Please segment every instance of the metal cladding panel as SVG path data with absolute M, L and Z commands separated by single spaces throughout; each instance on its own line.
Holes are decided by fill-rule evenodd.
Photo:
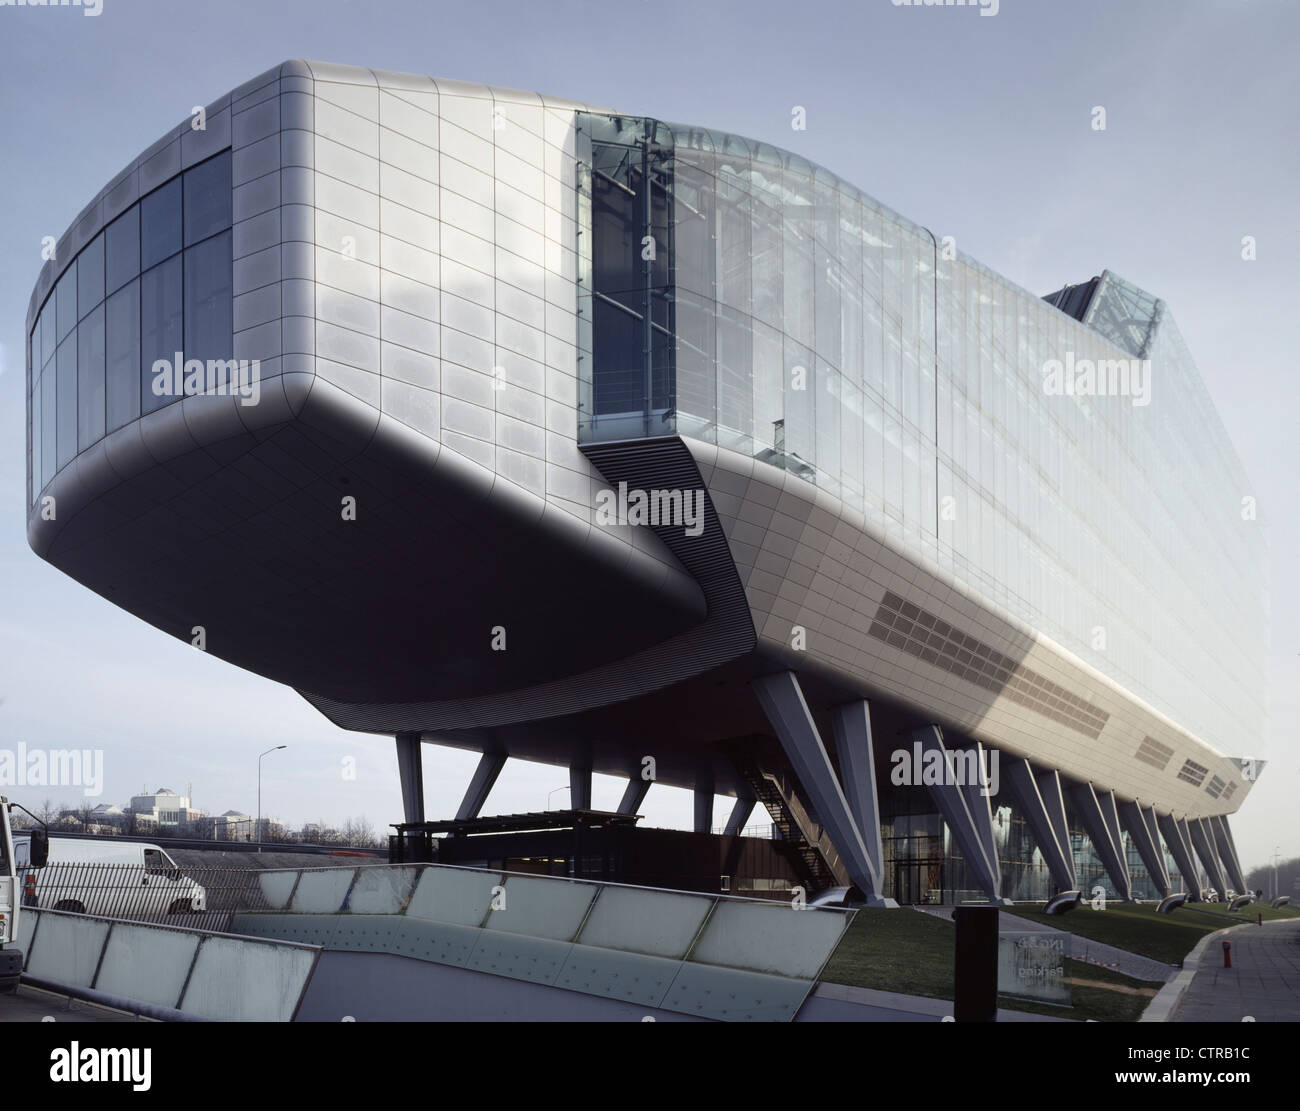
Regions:
M 679 960 L 574 944 L 554 985 L 559 988 L 612 998 L 653 1007 L 661 1007 L 674 980 L 683 966 Z
M 792 1021 L 812 985 L 811 981 L 798 980 L 748 971 L 684 962 L 664 1000 L 664 1007 L 681 1013 L 723 1021 Z
M 95 983 L 95 990 L 174 1009 L 177 1005 L 200 943 L 200 936 L 191 932 L 117 922 L 113 926 L 105 950 L 101 968 Z
M 1047 638 L 963 588 L 935 564 L 907 552 L 834 497 L 794 475 L 724 448 L 688 440 L 711 490 L 721 491 L 722 524 L 741 563 L 746 595 L 762 650 L 791 669 L 815 672 L 865 695 L 898 702 L 977 741 L 1117 794 L 1180 813 L 1209 814 L 1235 810 L 1250 785 L 1239 766 Z M 1228 787 L 1219 798 L 1176 775 L 1186 753 L 1194 753 L 1199 767 L 1213 767 L 1236 796 L 1228 803 Z M 1176 751 L 1180 757 L 1161 769 L 1135 757 L 1146 738 Z M 806 651 L 789 650 L 793 627 L 806 629 Z
M 565 964 L 572 946 L 570 942 L 544 938 L 523 936 L 483 930 L 466 966 L 472 970 L 534 983 L 555 984 Z

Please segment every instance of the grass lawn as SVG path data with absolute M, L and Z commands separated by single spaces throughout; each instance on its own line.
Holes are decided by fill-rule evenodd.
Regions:
M 952 922 L 906 908 L 892 910 L 869 908 L 860 910 L 823 973 L 823 981 L 951 1000 L 954 970 L 954 928 Z M 1161 985 L 1134 980 L 1108 969 L 1072 960 L 1067 963 L 1075 1007 L 1064 1008 L 1000 998 L 1002 1008 L 1082 1020 L 1113 1021 L 1135 1021 Z

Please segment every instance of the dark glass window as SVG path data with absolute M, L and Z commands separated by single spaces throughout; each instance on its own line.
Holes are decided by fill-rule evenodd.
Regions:
M 231 153 L 227 151 L 187 171 L 184 176 L 184 207 L 185 245 L 189 246 L 232 225 Z
M 34 501 L 41 488 L 40 480 L 42 445 L 42 420 L 41 403 L 42 383 L 38 372 L 31 395 L 31 486 L 30 497 Z
M 77 339 L 77 358 L 78 450 L 85 450 L 103 437 L 105 429 L 105 342 L 104 309 L 101 303 L 78 324 Z
M 106 304 L 106 377 L 107 431 L 112 432 L 140 415 L 141 382 L 140 345 L 140 281 L 134 280 L 110 297 Z
M 101 233 L 79 254 L 77 261 L 78 302 L 78 319 L 84 316 L 104 300 L 104 238 Z
M 144 198 L 140 204 L 141 257 L 140 262 L 142 270 L 147 269 L 181 249 L 181 207 L 182 187 L 181 178 L 177 177 Z
M 179 387 L 183 366 L 169 379 L 159 379 L 159 394 L 154 389 L 153 362 L 164 359 L 171 365 L 183 348 L 182 307 L 182 261 L 179 255 L 144 273 L 140 279 L 141 321 L 141 379 L 142 383 L 141 406 L 143 413 L 152 412 L 173 398 L 181 396 L 181 391 L 166 388 L 172 386 Z
M 56 310 L 55 299 L 52 295 L 47 301 L 41 315 L 40 326 L 42 337 L 42 344 L 41 342 L 43 365 L 49 364 L 54 356 L 57 345 L 55 322 Z
M 77 263 L 75 259 L 57 283 L 51 302 L 56 306 L 57 334 L 60 344 L 75 326 L 77 318 Z
M 233 357 L 233 335 L 231 233 L 227 231 L 185 251 L 185 354 L 187 359 L 209 360 L 214 359 L 228 360 Z
M 59 345 L 56 357 L 57 367 L 57 464 L 60 469 L 75 456 L 77 449 L 77 415 L 76 336 L 74 328 L 73 333 Z
M 31 351 L 29 363 L 29 381 L 40 373 L 44 363 L 41 353 L 41 323 L 39 318 L 31 332 Z
M 41 447 L 41 488 L 47 485 L 54 473 L 56 466 L 56 360 L 51 360 L 42 376 L 41 385 L 41 416 L 42 424 Z
M 138 206 L 133 206 L 109 225 L 106 231 L 106 289 L 110 294 L 138 275 L 140 270 L 140 214 Z

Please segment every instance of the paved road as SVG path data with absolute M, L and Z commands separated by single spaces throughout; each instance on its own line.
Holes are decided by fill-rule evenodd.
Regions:
M 57 1022 L 124 1022 L 135 1021 L 134 1017 L 120 1012 L 73 1000 L 24 985 L 14 994 L 0 994 L 0 1022 L 39 1022 L 51 1018 Z
M 1191 984 L 1172 1017 L 1172 1021 L 1242 1021 L 1248 1016 L 1257 1021 L 1300 1021 L 1300 919 L 1267 922 L 1264 926 L 1245 926 L 1233 929 L 1210 942 L 1202 954 Z M 1223 968 L 1222 943 L 1225 939 L 1231 942 L 1232 969 Z

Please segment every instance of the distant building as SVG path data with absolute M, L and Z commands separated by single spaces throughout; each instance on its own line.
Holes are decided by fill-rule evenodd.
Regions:
M 135 819 L 138 829 L 142 823 L 160 829 L 172 829 L 189 824 L 205 817 L 205 812 L 192 807 L 190 799 L 164 787 L 151 794 L 141 794 L 132 797 L 127 810 Z

